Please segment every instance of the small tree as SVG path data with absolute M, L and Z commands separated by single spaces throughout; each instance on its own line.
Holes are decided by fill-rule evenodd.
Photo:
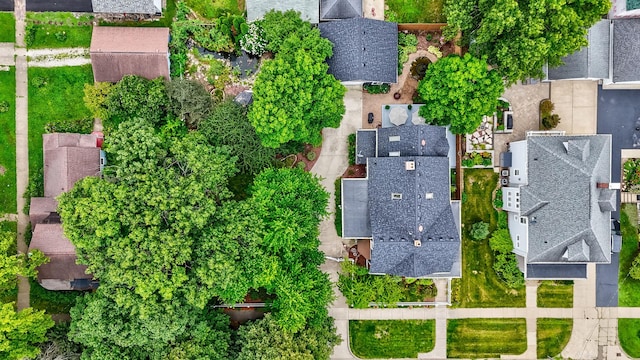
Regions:
M 510 253 L 513 249 L 513 244 L 511 239 L 510 234 L 508 229 L 500 229 L 493 232 L 489 241 L 489 245 L 492 250 L 497 253 Z
M 478 222 L 473 224 L 470 233 L 471 237 L 475 240 L 482 240 L 486 239 L 489 234 L 489 224 L 484 222 Z
M 633 260 L 632 265 L 629 271 L 629 276 L 634 279 L 639 280 L 640 280 L 640 255 Z
M 545 117 L 543 117 L 542 122 L 543 128 L 546 130 L 550 130 L 555 128 L 560 123 L 560 119 L 559 115 L 555 114 Z

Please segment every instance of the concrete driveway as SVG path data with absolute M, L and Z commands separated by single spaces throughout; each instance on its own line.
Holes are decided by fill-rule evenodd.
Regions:
M 561 121 L 555 130 L 562 130 L 569 134 L 595 134 L 597 130 L 597 107 L 598 85 L 597 81 L 584 81 L 586 80 L 574 81 L 563 80 L 552 82 L 550 86 L 550 99 L 555 105 L 554 113 L 560 115 Z

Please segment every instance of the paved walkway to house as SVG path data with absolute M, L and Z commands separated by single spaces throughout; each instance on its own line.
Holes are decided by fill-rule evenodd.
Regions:
M 554 112 L 560 116 L 561 120 L 556 129 L 566 131 L 567 134 L 596 134 L 597 128 L 598 81 L 592 81 L 583 80 L 575 81 L 563 80 L 552 82 L 550 86 L 550 99 L 555 104 L 555 108 Z
M 23 213 L 25 202 L 23 195 L 27 187 L 29 179 L 28 144 L 28 116 L 27 59 L 24 39 L 25 27 L 26 5 L 25 0 L 16 0 L 14 12 L 16 23 L 15 61 L 16 71 L 16 154 L 17 192 L 16 197 L 17 201 L 18 221 L 17 248 L 19 252 L 27 253 L 28 248 L 24 240 L 25 234 L 29 220 L 28 216 Z M 18 288 L 17 307 L 19 310 L 29 307 L 30 301 L 29 293 L 30 289 L 29 283 L 26 278 L 20 277 Z

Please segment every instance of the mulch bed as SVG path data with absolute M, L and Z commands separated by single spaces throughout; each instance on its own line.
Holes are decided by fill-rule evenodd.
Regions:
M 301 162 L 305 163 L 305 171 L 310 171 L 318 159 L 320 155 L 322 147 L 314 147 L 310 144 L 306 144 L 304 148 L 303 152 L 296 154 L 296 158 L 297 162 Z M 312 161 L 308 159 L 307 154 L 311 152 L 315 153 L 315 156 Z
M 342 177 L 345 178 L 365 178 L 366 176 L 366 165 L 350 165 L 347 169 L 343 174 Z

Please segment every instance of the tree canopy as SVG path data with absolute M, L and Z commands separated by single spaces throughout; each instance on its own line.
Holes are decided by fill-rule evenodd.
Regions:
M 294 13 L 298 20 L 292 22 L 295 26 L 290 24 L 288 20 L 293 12 L 286 12 L 282 22 L 277 28 L 269 30 L 265 28 L 269 39 L 269 31 L 287 31 L 288 35 L 278 42 L 275 59 L 267 61 L 263 64 L 254 84 L 253 93 L 254 102 L 248 116 L 264 146 L 274 148 L 292 140 L 318 145 L 322 142 L 321 131 L 323 127 L 338 127 L 345 110 L 343 97 L 346 90 L 342 84 L 331 75 L 327 73 L 328 67 L 324 60 L 332 55 L 332 45 L 330 41 L 321 37 L 318 29 L 312 29 L 306 21 L 299 24 L 299 14 Z M 269 17 L 284 16 L 280 12 L 273 12 Z
M 452 54 L 430 65 L 423 80 L 418 84 L 418 93 L 427 105 L 420 108 L 419 113 L 430 124 L 443 126 L 450 125 L 450 130 L 456 134 L 463 134 L 472 133 L 481 124 L 483 115 L 491 115 L 495 112 L 499 96 L 504 92 L 504 83 L 496 70 L 489 70 L 486 61 L 474 57 L 466 53 L 463 58 Z
M 445 34 L 452 39 L 460 30 L 463 34 L 462 41 L 463 45 L 469 46 L 469 52 L 480 57 L 487 57 L 487 61 L 498 69 L 500 73 L 510 83 L 530 77 L 543 78 L 542 68 L 547 62 L 551 66 L 561 65 L 561 58 L 574 52 L 587 45 L 586 35 L 588 29 L 608 12 L 611 4 L 610 0 L 589 0 L 583 1 L 549 0 L 540 1 L 500 0 L 492 2 L 485 2 L 478 0 L 447 0 L 444 9 L 448 24 Z

